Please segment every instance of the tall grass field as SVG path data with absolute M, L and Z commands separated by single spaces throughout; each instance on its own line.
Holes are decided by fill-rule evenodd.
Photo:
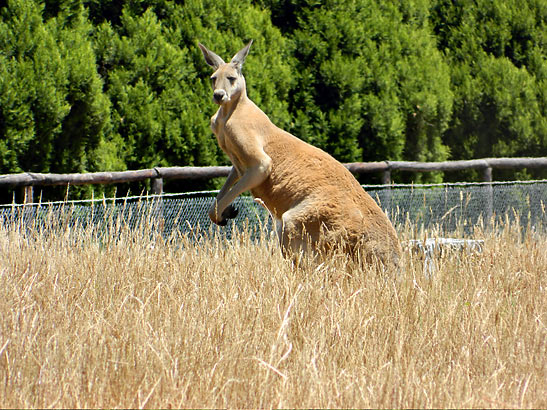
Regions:
M 275 238 L 266 232 L 256 241 L 246 229 L 234 233 L 230 242 L 217 235 L 197 239 L 189 235 L 162 236 L 145 221 L 136 229 L 114 221 L 107 230 L 64 222 L 53 216 L 39 226 L 20 222 L 0 224 L 0 406 L 4 408 L 219 408 L 223 407 L 274 408 L 547 408 L 547 235 L 544 228 L 522 227 L 517 220 L 477 228 L 467 238 L 484 240 L 482 252 L 442 252 L 433 259 L 433 272 L 425 272 L 422 254 L 405 251 L 400 273 L 362 267 L 339 256 L 321 264 L 304 263 L 296 268 L 282 257 Z M 446 235 L 450 233 L 419 230 L 408 224 L 397 228 L 402 241 Z

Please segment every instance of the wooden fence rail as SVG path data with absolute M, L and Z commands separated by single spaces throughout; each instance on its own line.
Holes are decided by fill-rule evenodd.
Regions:
M 114 172 L 101 172 L 78 174 L 57 174 L 25 173 L 0 175 L 0 187 L 23 187 L 24 193 L 24 202 L 32 202 L 33 192 L 32 187 L 37 186 L 60 185 L 110 184 L 140 181 L 152 179 L 152 192 L 159 195 L 163 190 L 163 179 L 207 179 L 227 176 L 231 167 L 227 166 L 195 167 L 187 167 L 158 167 L 150 169 Z M 455 171 L 474 169 L 483 171 L 483 182 L 492 182 L 492 169 L 547 168 L 547 156 L 538 158 L 491 158 L 455 161 L 433 162 L 412 162 L 402 161 L 362 162 L 344 164 L 353 174 L 373 173 L 382 172 L 382 183 L 391 184 L 391 172 L 395 170 L 414 172 Z

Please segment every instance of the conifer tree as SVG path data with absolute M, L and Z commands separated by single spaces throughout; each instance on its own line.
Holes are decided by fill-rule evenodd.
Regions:
M 318 6 L 312 5 L 299 11 L 299 27 L 294 33 L 296 57 L 298 62 L 299 86 L 294 96 L 294 115 L 299 133 L 344 161 L 377 160 L 445 160 L 450 152 L 441 139 L 450 118 L 452 103 L 448 69 L 429 32 L 426 7 L 421 19 L 405 19 L 413 10 L 400 10 L 397 3 L 360 0 L 351 2 L 331 0 Z
M 432 21 L 439 45 L 443 49 L 451 68 L 452 87 L 455 95 L 454 112 L 450 126 L 444 137 L 446 144 L 451 147 L 453 158 L 464 159 L 507 156 L 547 156 L 547 62 L 544 55 L 547 42 L 547 9 L 544 2 L 535 0 L 492 2 L 484 0 L 474 1 L 466 0 L 457 2 L 438 0 L 433 10 Z M 452 178 L 478 177 L 473 173 L 455 173 Z M 506 173 L 504 177 L 509 178 L 510 174 Z
M 33 172 L 78 172 L 134 169 L 159 166 L 229 164 L 209 128 L 209 118 L 217 108 L 210 100 L 210 69 L 204 62 L 196 43 L 202 42 L 227 59 L 249 39 L 255 40 L 245 67 L 249 95 L 280 127 L 346 161 L 411 160 L 434 161 L 499 156 L 547 156 L 547 26 L 547 11 L 542 0 L 492 2 L 488 0 L 413 0 L 402 3 L 394 0 L 238 0 L 189 0 L 182 2 L 167 0 L 5 0 L 0 11 L 0 173 Z M 472 172 L 446 174 L 448 179 L 481 178 Z M 413 180 L 439 181 L 443 176 L 426 174 Z M 178 185 L 172 189 L 199 189 L 205 185 Z M 415 178 L 411 174 L 395 175 L 399 182 Z M 531 173 L 518 173 L 519 177 L 529 177 Z M 131 189 L 141 191 L 142 184 Z
M 0 172 L 10 173 L 23 171 L 46 172 L 79 172 L 101 168 L 101 160 L 95 152 L 104 141 L 104 131 L 109 128 L 109 102 L 102 92 L 102 84 L 95 67 L 95 57 L 89 35 L 92 28 L 86 18 L 85 11 L 82 7 L 76 9 L 75 14 L 61 13 L 45 21 L 43 20 L 44 6 L 32 1 L 10 0 L 2 12 L 2 19 L 0 23 L 0 67 L 0 132 L 3 137 L 0 144 Z

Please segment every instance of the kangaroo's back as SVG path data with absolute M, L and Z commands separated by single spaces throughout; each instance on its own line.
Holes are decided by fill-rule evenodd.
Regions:
M 352 252 L 360 247 L 361 253 L 371 260 L 375 254 L 381 260 L 399 259 L 401 250 L 394 228 L 379 206 L 344 166 L 327 153 L 309 144 L 278 128 L 272 129 L 273 133 L 265 138 L 265 151 L 272 159 L 272 168 L 270 174 L 263 183 L 251 190 L 253 196 L 260 198 L 275 218 L 282 220 L 285 213 L 304 201 L 310 204 L 306 211 L 307 231 L 320 237 L 318 230 L 325 229 L 322 234 L 324 242 L 331 243 L 340 242 L 342 236 L 346 246 Z M 310 221 L 315 220 L 315 224 Z

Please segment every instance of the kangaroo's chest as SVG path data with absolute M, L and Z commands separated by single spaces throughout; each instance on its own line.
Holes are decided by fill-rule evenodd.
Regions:
M 227 154 L 226 137 L 226 119 L 222 115 L 221 109 L 219 109 L 211 119 L 210 125 L 213 132 L 217 139 L 217 141 L 221 149 Z
M 219 109 L 215 115 L 211 119 L 211 128 L 216 137 L 219 146 L 228 157 L 241 175 L 243 174 L 246 168 L 244 163 L 240 160 L 234 139 L 233 133 L 227 126 L 228 119 L 222 115 L 221 109 Z

